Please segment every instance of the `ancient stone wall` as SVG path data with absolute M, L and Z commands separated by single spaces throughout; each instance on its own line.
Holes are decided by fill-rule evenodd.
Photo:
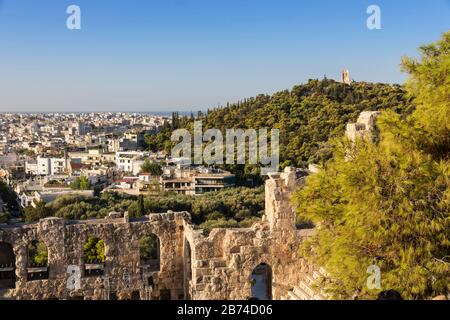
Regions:
M 295 170 L 288 168 L 283 172 L 270 174 L 266 182 L 265 213 L 261 222 L 248 229 L 214 229 L 207 238 L 191 224 L 190 216 L 187 212 L 177 213 L 153 214 L 141 219 L 129 219 L 113 212 L 108 219 L 81 222 L 52 218 L 28 225 L 0 226 L 0 299 L 211 299 L 245 299 L 249 298 L 270 299 L 325 299 L 325 295 L 312 288 L 316 279 L 329 277 L 324 270 L 310 266 L 301 255 L 300 246 L 305 239 L 313 234 L 313 229 L 297 230 L 295 213 L 291 203 L 291 196 L 300 181 Z M 42 241 L 47 246 L 49 254 L 48 279 L 34 280 L 28 276 L 33 269 L 28 268 L 28 244 L 34 240 Z M 380 112 L 362 112 L 356 124 L 348 124 L 346 134 L 349 139 L 366 138 L 377 139 L 376 118 Z M 104 241 L 105 262 L 100 265 L 87 265 L 83 258 L 83 245 L 91 235 Z M 160 241 L 159 262 L 147 264 L 140 259 L 140 237 L 155 234 Z M 67 272 L 75 269 L 81 270 L 80 286 L 74 290 L 70 285 L 73 275 Z M 92 276 L 92 268 L 102 273 Z M 10 284 L 11 273 L 16 281 Z M 14 287 L 5 290 L 5 285 Z M 11 256 L 16 258 L 11 263 Z
M 207 238 L 191 224 L 189 213 L 177 213 L 153 214 L 141 219 L 122 218 L 113 213 L 106 220 L 78 221 L 68 221 L 56 218 L 45 219 L 35 224 L 0 227 L 0 242 L 11 244 L 16 258 L 15 265 L 15 289 L 0 289 L 0 297 L 12 299 L 186 299 L 245 299 L 253 297 L 265 299 L 284 299 L 313 271 L 301 256 L 300 245 L 304 238 L 311 235 L 312 230 L 296 230 L 295 215 L 290 198 L 296 186 L 296 172 L 289 168 L 282 173 L 271 174 L 266 183 L 266 210 L 262 221 L 247 229 L 214 229 Z M 42 241 L 47 246 L 49 254 L 48 279 L 30 281 L 28 275 L 28 244 L 34 240 Z M 99 266 L 102 273 L 91 276 L 84 270 L 89 267 L 83 259 L 83 244 L 92 236 L 102 239 L 105 245 L 105 262 Z M 155 234 L 160 240 L 160 267 L 142 265 L 140 257 L 139 240 L 143 235 Z M 78 289 L 70 288 L 72 266 L 81 270 L 81 283 Z M 314 298 L 313 292 L 305 297 Z
M 305 276 L 313 271 L 301 256 L 300 245 L 304 238 L 311 235 L 312 230 L 297 230 L 295 223 L 295 214 L 291 204 L 290 198 L 296 186 L 296 175 L 294 169 L 288 168 L 282 173 L 271 174 L 266 183 L 266 211 L 261 223 L 255 224 L 252 228 L 244 229 L 214 229 L 208 237 L 203 237 L 198 231 L 194 231 L 190 225 L 185 226 L 186 238 L 192 249 L 191 266 L 192 276 L 189 280 L 190 286 L 190 296 L 194 299 L 246 299 L 254 296 L 251 289 L 255 287 L 254 272 L 257 267 L 263 265 L 269 270 L 269 276 L 266 284 L 270 289 L 270 298 L 281 299 L 300 282 Z
M 184 297 L 183 276 L 183 244 L 184 224 L 190 220 L 189 213 L 168 213 L 164 214 L 156 214 L 140 219 L 129 220 L 125 218 L 99 220 L 83 222 L 71 221 L 55 218 L 45 219 L 35 224 L 0 228 L 0 242 L 11 243 L 16 257 L 15 270 L 16 278 L 15 289 L 0 290 L 0 297 L 18 299 L 110 299 L 111 297 L 121 299 L 139 298 L 144 299 L 160 299 L 162 294 L 165 298 L 178 299 Z M 42 241 L 48 247 L 49 257 L 48 279 L 28 281 L 28 244 L 34 240 Z M 104 240 L 105 258 L 102 276 L 86 277 L 83 255 L 83 244 L 92 236 Z M 160 267 L 141 265 L 139 243 L 141 236 L 155 234 L 160 240 Z M 68 289 L 68 266 L 80 267 L 81 274 L 81 285 L 79 289 Z

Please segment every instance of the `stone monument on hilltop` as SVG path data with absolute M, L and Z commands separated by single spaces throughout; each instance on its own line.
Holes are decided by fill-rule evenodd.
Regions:
M 351 84 L 352 80 L 351 81 L 350 73 L 348 69 L 344 69 L 342 72 L 341 79 L 343 83 L 347 84 Z

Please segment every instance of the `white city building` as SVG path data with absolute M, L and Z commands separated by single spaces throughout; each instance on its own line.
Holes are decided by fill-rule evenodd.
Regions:
M 136 176 L 140 171 L 141 165 L 142 165 L 146 156 L 145 153 L 141 152 L 133 151 L 127 152 L 117 152 L 115 161 L 118 168 L 120 170 L 127 173 L 132 173 Z
M 55 158 L 37 156 L 37 170 L 34 171 L 37 172 L 37 175 L 56 175 L 65 173 L 65 172 L 67 168 L 67 160 L 63 158 Z M 34 168 L 34 164 L 30 163 L 30 170 Z

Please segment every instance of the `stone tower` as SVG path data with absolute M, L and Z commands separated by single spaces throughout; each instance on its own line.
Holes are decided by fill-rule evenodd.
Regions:
M 269 174 L 269 178 L 266 182 L 265 189 L 266 198 L 265 199 L 265 213 L 262 221 L 269 224 L 271 231 L 294 231 L 296 228 L 296 216 L 291 203 L 291 196 L 296 187 L 296 173 L 295 168 L 287 167 L 283 173 L 273 173 Z
M 350 73 L 348 69 L 344 69 L 342 72 L 342 74 L 341 78 L 343 83 L 347 84 L 351 84 L 352 80 L 351 81 Z

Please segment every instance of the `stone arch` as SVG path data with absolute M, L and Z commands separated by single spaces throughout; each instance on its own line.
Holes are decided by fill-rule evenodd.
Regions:
M 28 243 L 27 250 L 27 281 L 41 280 L 48 279 L 48 269 L 49 265 L 48 258 L 48 249 L 46 245 L 43 241 L 33 240 Z
M 105 245 L 104 240 L 99 237 L 92 235 L 93 236 L 88 236 L 86 241 L 83 245 L 83 253 L 84 273 L 85 277 L 98 277 L 104 275 L 104 266 L 106 254 L 105 253 Z
M 134 290 L 131 294 L 131 300 L 141 300 L 140 292 L 137 289 L 135 292 Z
M 272 300 L 272 269 L 269 265 L 265 263 L 261 263 L 253 269 L 251 276 L 251 298 L 257 300 Z
M 12 245 L 8 243 L 4 242 L 0 242 L 0 290 L 7 289 L 14 289 L 15 287 L 16 277 L 15 272 L 16 268 L 15 263 L 16 265 L 16 259 Z
M 160 239 L 157 235 L 153 233 L 148 234 L 144 235 L 139 239 L 139 247 L 140 261 L 141 267 L 145 268 L 148 271 L 160 271 L 161 255 L 161 250 Z

